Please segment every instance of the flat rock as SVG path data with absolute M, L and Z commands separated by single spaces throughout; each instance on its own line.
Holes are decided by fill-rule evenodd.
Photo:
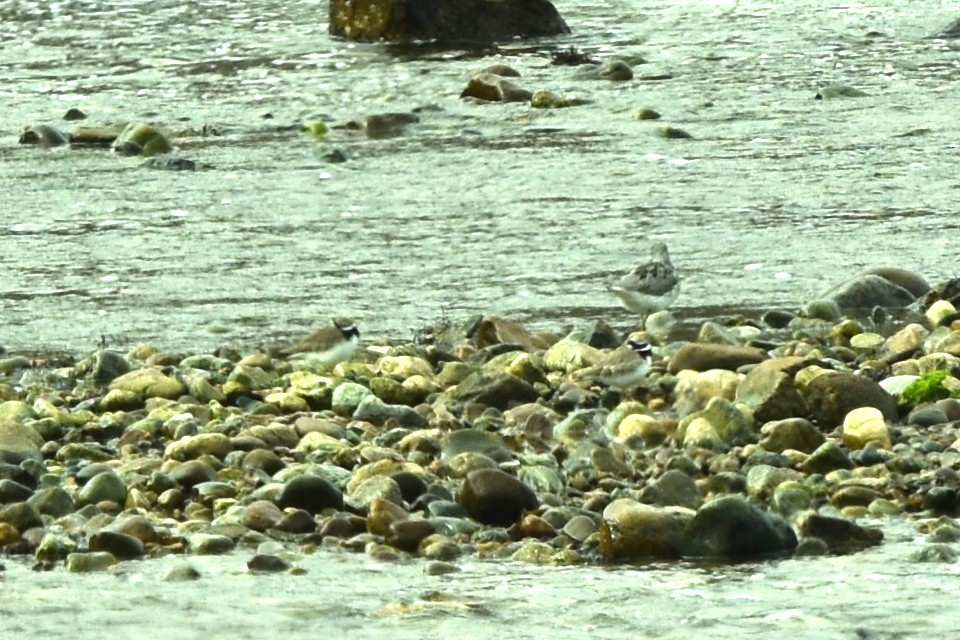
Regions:
M 822 374 L 816 377 L 799 390 L 810 411 L 812 418 L 822 431 L 830 431 L 841 424 L 848 413 L 856 408 L 868 406 L 880 410 L 884 418 L 892 422 L 897 418 L 896 401 L 876 382 L 865 377 L 843 372 Z

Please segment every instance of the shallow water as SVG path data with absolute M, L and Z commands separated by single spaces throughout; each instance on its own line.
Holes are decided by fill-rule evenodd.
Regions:
M 103 336 L 116 347 L 149 340 L 171 350 L 200 350 L 226 343 L 247 347 L 305 333 L 333 315 L 353 315 L 367 335 L 409 337 L 412 326 L 489 311 L 558 331 L 595 317 L 630 324 L 605 287 L 645 255 L 652 239 L 666 240 L 684 281 L 675 312 L 688 320 L 731 309 L 795 307 L 860 269 L 889 264 L 917 270 L 933 282 L 955 275 L 958 54 L 956 45 L 926 38 L 960 15 L 960 2 L 625 2 L 557 2 L 575 35 L 534 46 L 514 45 L 482 58 L 458 52 L 398 51 L 331 40 L 326 34 L 325 2 L 180 2 L 150 0 L 122 2 L 0 3 L 0 96 L 5 106 L 0 128 L 0 307 L 0 343 L 9 349 L 90 351 Z M 420 564 L 372 566 L 366 557 L 321 553 L 302 559 L 307 576 L 249 576 L 242 558 L 194 559 L 206 575 L 198 584 L 171 585 L 158 581 L 165 562 L 125 563 L 118 576 L 34 573 L 14 560 L 3 575 L 4 618 L 21 637 L 101 637 L 105 624 L 126 638 L 260 638 L 280 631 L 302 637 L 336 628 L 357 637 L 497 636 L 556 637 L 768 637 L 772 631 L 809 639 L 943 637 L 951 631 L 957 566 L 910 563 L 911 529 L 904 523 L 883 547 L 845 558 L 809 559 L 711 569 L 674 565 L 638 569 L 552 568 L 475 561 L 454 577 L 425 577 Z M 141 169 L 140 161 L 101 151 L 21 148 L 16 139 L 25 124 L 54 123 L 73 105 L 89 113 L 91 125 L 147 119 L 175 133 L 179 152 L 203 165 L 192 174 Z M 472 105 L 458 99 L 468 72 L 501 61 L 522 71 L 522 86 L 590 98 L 588 107 L 536 112 L 523 105 Z M 673 79 L 616 84 L 576 78 L 574 69 L 550 65 L 549 49 L 573 45 L 600 58 L 643 55 L 637 76 L 670 73 Z M 371 113 L 422 108 L 421 121 L 401 137 L 373 140 L 341 130 L 315 142 L 292 127 L 310 117 L 338 124 Z M 819 86 L 838 83 L 858 87 L 871 95 L 855 100 L 812 100 Z M 455 598 L 408 613 L 394 605 L 415 603 L 434 590 Z M 690 131 L 695 140 L 665 140 L 654 133 L 664 123 Z M 657 124 L 632 118 L 639 108 L 655 108 L 665 116 Z M 350 161 L 333 165 L 323 156 L 340 148 Z
M 835 4 L 818 1 L 801 2 L 560 3 L 575 35 L 534 46 L 514 45 L 482 58 L 461 52 L 401 51 L 331 40 L 325 33 L 325 2 L 262 2 L 256 12 L 242 3 L 115 2 L 17 3 L 3 9 L 0 31 L 5 116 L 0 123 L 0 187 L 11 196 L 0 202 L 2 344 L 14 349 L 57 348 L 87 351 L 104 335 L 117 347 L 148 340 L 172 349 L 202 349 L 229 342 L 243 348 L 302 333 L 334 315 L 354 316 L 367 336 L 409 337 L 411 327 L 490 311 L 555 331 L 601 316 L 620 326 L 634 321 L 605 288 L 645 256 L 652 239 L 667 240 L 684 282 L 675 310 L 681 318 L 699 318 L 720 308 L 796 307 L 859 269 L 883 265 L 906 266 L 936 282 L 954 274 L 955 168 L 960 127 L 954 116 L 958 63 L 955 45 L 925 38 L 960 13 L 958 2 Z M 190 173 L 140 169 L 140 161 L 103 152 L 22 148 L 16 142 L 21 125 L 54 122 L 73 105 L 90 114 L 89 125 L 147 119 L 175 133 L 180 151 L 206 168 Z M 590 106 L 542 111 L 515 104 L 473 105 L 458 99 L 468 72 L 500 61 L 522 71 L 522 86 L 590 98 Z M 373 141 L 342 130 L 317 143 L 291 126 L 317 116 L 334 125 L 376 112 L 421 109 L 421 121 L 401 137 Z M 572 45 L 599 58 L 644 56 L 636 76 L 670 73 L 672 80 L 619 83 L 576 78 L 576 69 L 550 65 L 550 49 Z M 871 94 L 868 98 L 814 101 L 819 85 L 849 83 Z M 654 133 L 663 124 L 687 129 L 695 140 L 665 140 Z M 633 113 L 648 106 L 665 115 L 659 123 L 634 120 Z M 335 165 L 323 157 L 338 148 L 351 160 Z
M 639 567 L 542 567 L 513 562 L 467 561 L 457 574 L 426 576 L 421 562 L 379 563 L 361 554 L 322 551 L 293 560 L 304 575 L 255 575 L 245 569 L 249 554 L 238 552 L 226 557 L 194 556 L 189 562 L 202 573 L 198 582 L 166 583 L 161 576 L 181 558 L 125 562 L 113 573 L 63 575 L 61 571 L 35 573 L 21 563 L 8 563 L 3 579 L 5 628 L 19 637 L 59 637 L 67 623 L 76 639 L 101 638 L 106 627 L 115 638 L 180 640 L 240 640 L 279 636 L 305 638 L 336 632 L 356 639 L 446 637 L 466 639 L 517 638 L 657 638 L 682 639 L 704 635 L 714 638 L 768 638 L 785 634 L 800 638 L 866 640 L 949 637 L 954 626 L 954 604 L 960 592 L 959 567 L 952 563 L 914 563 L 907 558 L 923 544 L 908 525 L 887 522 L 885 544 L 852 556 L 811 558 L 715 567 L 686 564 L 656 564 Z

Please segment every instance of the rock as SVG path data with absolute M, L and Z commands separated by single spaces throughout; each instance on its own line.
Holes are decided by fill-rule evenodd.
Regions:
M 174 467 L 169 473 L 169 478 L 174 482 L 184 489 L 188 491 L 198 484 L 205 482 L 212 482 L 218 479 L 216 471 L 206 462 L 198 460 L 189 460 Z
M 851 280 L 840 285 L 826 294 L 828 298 L 836 302 L 845 313 L 871 311 L 874 307 L 895 308 L 902 308 L 908 306 L 918 298 L 905 288 L 880 275 L 866 273 L 855 277 Z
M 684 428 L 678 430 L 675 436 L 684 449 L 699 448 L 716 452 L 724 452 L 730 449 L 707 418 L 695 417 L 684 424 Z
M 838 469 L 852 469 L 854 465 L 848 454 L 834 443 L 830 441 L 826 441 L 810 454 L 809 458 L 802 463 L 801 468 L 806 473 L 818 473 L 825 474 Z
M 844 85 L 830 85 L 822 88 L 813 96 L 817 100 L 823 100 L 841 98 L 854 98 L 867 96 L 866 93 L 856 88 Z
M 197 555 L 220 555 L 228 553 L 234 549 L 235 543 L 233 539 L 227 535 L 206 533 L 196 533 L 189 536 L 187 540 L 187 547 L 190 553 Z
M 200 458 L 204 456 L 211 456 L 218 459 L 224 459 L 232 450 L 232 443 L 226 435 L 221 433 L 203 433 L 193 436 L 186 436 L 168 444 L 164 453 L 164 457 L 171 460 L 183 461 Z
M 862 449 L 869 443 L 873 443 L 876 447 L 889 450 L 892 446 L 888 427 L 881 411 L 873 407 L 860 407 L 848 413 L 842 422 L 843 444 L 850 449 L 856 450 Z
M 179 561 L 172 566 L 167 568 L 162 574 L 161 579 L 165 582 L 187 582 L 197 580 L 201 577 L 201 573 L 191 564 L 185 561 Z
M 389 476 L 377 475 L 368 478 L 352 487 L 349 494 L 349 503 L 353 511 L 362 513 L 367 511 L 370 504 L 375 500 L 381 500 L 391 502 L 402 507 L 404 503 L 403 497 L 398 484 Z
M 741 380 L 740 375 L 730 371 L 719 369 L 714 369 L 695 374 L 685 373 L 680 375 L 675 390 L 676 399 L 674 405 L 678 415 L 682 418 L 704 409 L 713 398 L 724 398 L 731 401 L 735 398 L 737 389 Z
M 499 373 L 477 372 L 469 376 L 452 390 L 452 395 L 455 399 L 463 402 L 472 401 L 488 407 L 493 407 L 503 411 L 513 406 L 535 401 L 539 398 L 539 394 L 533 386 L 508 373 Z
M 670 360 L 669 372 L 675 374 L 682 370 L 706 371 L 712 369 L 723 369 L 733 371 L 744 365 L 757 364 L 766 359 L 766 354 L 759 349 L 751 347 L 692 342 L 684 344 Z
M 434 525 L 427 520 L 411 519 L 406 519 L 393 522 L 389 525 L 386 539 L 387 543 L 396 548 L 410 552 L 416 551 L 424 539 L 437 532 Z
M 274 573 L 285 572 L 291 569 L 291 564 L 279 556 L 267 554 L 255 554 L 247 563 L 248 572 L 257 573 Z
M 176 399 L 185 394 L 187 390 L 185 385 L 179 381 L 166 375 L 158 368 L 149 367 L 134 370 L 115 378 L 108 388 L 132 392 L 142 399 L 153 398 L 159 398 Z
M 109 569 L 117 564 L 117 558 L 108 552 L 102 551 L 97 552 L 75 553 L 69 554 L 66 559 L 66 571 L 74 573 L 79 573 L 101 571 Z
M 403 501 L 408 504 L 412 504 L 422 495 L 427 491 L 428 485 L 421 477 L 409 471 L 398 471 L 389 476 L 399 487 Z
M 0 523 L 6 523 L 12 526 L 21 534 L 33 527 L 38 527 L 43 526 L 43 521 L 40 515 L 35 508 L 25 502 L 19 502 L 3 505 L 0 509 Z
M 829 431 L 842 423 L 846 415 L 854 409 L 867 406 L 877 408 L 887 420 L 894 421 L 897 416 L 896 401 L 876 382 L 865 377 L 849 373 L 826 373 L 817 376 L 800 389 L 801 395 L 809 408 L 814 421 L 822 431 Z
M 281 508 L 293 508 L 302 509 L 311 514 L 316 514 L 328 509 L 334 509 L 340 512 L 343 508 L 343 495 L 340 489 L 327 480 L 316 475 L 302 475 L 293 478 L 286 483 L 278 499 L 278 503 Z
M 143 541 L 131 535 L 108 530 L 103 530 L 92 535 L 89 540 L 89 550 L 94 551 L 108 552 L 118 559 L 130 559 L 142 557 L 145 553 L 145 547 Z
M 794 358 L 779 358 L 774 360 L 768 360 L 757 366 L 747 374 L 737 388 L 735 400 L 753 410 L 754 419 L 759 423 L 807 415 L 807 408 L 796 387 L 792 375 L 782 369 L 797 366 L 800 359 Z
M 390 501 L 378 499 L 374 499 L 370 504 L 367 511 L 366 525 L 369 533 L 385 537 L 390 535 L 391 527 L 397 523 L 408 520 L 410 515 L 402 506 Z
M 647 505 L 628 499 L 613 500 L 604 510 L 599 527 L 600 550 L 608 560 L 623 561 L 650 558 L 679 558 L 681 554 L 680 542 L 687 525 L 694 515 L 692 511 L 680 508 L 664 508 Z
M 34 145 L 47 148 L 62 146 L 68 144 L 69 140 L 66 134 L 54 127 L 49 125 L 32 125 L 24 128 L 18 141 L 21 144 Z
M 521 87 L 514 82 L 493 74 L 483 73 L 472 76 L 468 81 L 467 85 L 460 94 L 460 98 L 472 98 L 485 102 L 523 102 L 530 101 L 533 96 L 532 92 Z
M 564 338 L 547 349 L 543 356 L 544 367 L 549 371 L 569 373 L 597 364 L 605 354 L 600 350 L 580 341 Z
M 0 504 L 4 504 L 14 502 L 20 502 L 27 501 L 33 495 L 34 490 L 18 482 L 5 478 L 0 481 Z
M 262 532 L 275 527 L 284 515 L 283 511 L 272 502 L 265 500 L 257 500 L 244 507 L 240 522 L 245 526 L 254 531 L 258 531 Z
M 121 376 L 130 372 L 132 366 L 123 355 L 110 350 L 100 349 L 95 352 L 93 357 L 89 374 L 92 379 L 101 383 L 108 383 Z
M 759 445 L 768 451 L 779 453 L 789 449 L 807 453 L 811 453 L 825 441 L 823 434 L 809 420 L 799 417 L 795 417 L 766 423 L 760 430 L 761 439 Z
M 131 122 L 118 136 L 113 145 L 115 151 L 124 155 L 140 155 L 146 157 L 154 156 L 172 151 L 172 146 L 168 138 L 156 128 L 151 125 L 140 122 Z
M 569 29 L 554 6 L 548 0 L 464 0 L 460 2 L 445 0 L 331 0 L 329 8 L 329 31 L 331 35 L 357 40 L 398 42 L 433 41 L 444 44 L 490 43 L 518 38 L 538 37 L 570 33 Z
M 821 539 L 826 543 L 830 551 L 834 553 L 850 553 L 881 544 L 884 536 L 880 529 L 871 527 L 863 527 L 850 520 L 812 513 L 799 522 L 798 530 L 802 535 Z
M 65 534 L 46 532 L 38 545 L 34 555 L 39 562 L 51 564 L 62 562 L 72 553 L 77 551 L 78 545 L 75 541 Z
M 737 559 L 754 558 L 780 554 L 792 551 L 797 545 L 796 535 L 788 523 L 779 516 L 763 512 L 741 496 L 723 496 L 703 505 L 686 526 L 679 545 L 685 557 L 707 557 Z
M 428 426 L 428 419 L 407 405 L 389 405 L 374 395 L 367 395 L 360 403 L 353 414 L 353 419 L 369 422 L 376 425 L 381 425 L 390 420 L 396 421 L 401 427 L 414 429 Z
M 601 66 L 598 72 L 600 78 L 615 81 L 625 81 L 632 80 L 634 76 L 633 71 L 629 64 L 621 60 L 614 59 L 606 62 Z
M 643 502 L 663 506 L 677 506 L 695 510 L 703 504 L 703 498 L 694 480 L 687 474 L 675 469 L 671 469 L 666 471 L 652 483 L 647 485 L 642 492 Z
M 343 382 L 336 387 L 333 391 L 331 403 L 331 408 L 337 415 L 344 416 L 352 416 L 365 398 L 373 395 L 372 391 L 360 384 L 352 382 Z
M 0 419 L 0 461 L 16 464 L 28 459 L 39 461 L 43 459 L 40 448 L 43 444 L 43 439 L 35 429 L 16 420 L 8 418 Z M 9 402 L 3 405 L 12 406 Z
M 547 349 L 552 345 L 545 340 L 528 332 L 521 324 L 508 319 L 496 316 L 484 316 L 478 320 L 469 332 L 469 335 L 479 349 L 497 345 L 515 345 L 525 352 L 532 352 Z
M 675 436 L 685 442 L 685 433 L 687 424 L 693 420 L 698 419 L 706 420 L 721 439 L 726 443 L 730 445 L 738 446 L 756 441 L 756 436 L 753 430 L 752 418 L 742 412 L 730 401 L 722 397 L 713 397 L 704 409 L 688 416 L 681 421 Z
M 81 506 L 103 502 L 111 502 L 121 505 L 125 505 L 127 494 L 127 487 L 121 478 L 111 470 L 93 476 L 80 490 L 77 495 L 77 505 Z
M 477 429 L 460 429 L 446 434 L 441 441 L 441 452 L 444 459 L 449 459 L 466 452 L 479 453 L 487 456 L 496 461 L 503 462 L 513 459 L 513 455 L 507 448 L 503 438 L 494 432 L 481 431 Z
M 472 518 L 484 524 L 499 526 L 509 526 L 519 521 L 524 512 L 535 509 L 539 504 L 534 491 L 514 477 L 502 471 L 494 469 L 482 469 L 468 473 L 462 486 L 459 502 L 465 507 Z

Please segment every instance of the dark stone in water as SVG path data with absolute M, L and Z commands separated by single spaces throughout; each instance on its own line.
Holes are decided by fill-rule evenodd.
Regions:
M 427 489 L 427 484 L 422 478 L 408 471 L 400 471 L 389 476 L 396 482 L 400 489 L 404 501 L 408 504 L 413 504 Z
M 766 556 L 792 551 L 797 545 L 796 535 L 788 523 L 781 517 L 764 512 L 741 496 L 725 496 L 717 499 L 701 507 L 687 526 L 681 541 L 682 555 L 689 557 L 719 557 L 737 559 Z
M 400 42 L 429 41 L 445 44 L 487 43 L 514 39 L 518 37 L 538 37 L 569 33 L 570 30 L 553 4 L 545 0 L 331 0 L 329 7 L 329 34 L 355 40 Z
M 271 555 L 257 554 L 250 559 L 247 564 L 248 570 L 257 573 L 271 573 L 284 572 L 290 569 L 291 565 L 288 562 L 277 556 Z
M 118 559 L 131 559 L 143 556 L 145 552 L 144 542 L 135 537 L 127 534 L 106 530 L 93 534 L 89 540 L 89 547 L 91 551 L 105 551 L 110 553 Z

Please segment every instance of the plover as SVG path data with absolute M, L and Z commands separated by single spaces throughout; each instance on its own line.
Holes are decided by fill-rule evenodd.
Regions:
M 612 288 L 625 308 L 642 316 L 641 326 L 645 325 L 648 314 L 666 309 L 673 303 L 679 294 L 680 284 L 678 276 L 671 262 L 666 245 L 659 241 L 651 249 L 651 260 L 638 266 L 621 278 L 617 285 Z
M 614 350 L 596 365 L 579 370 L 574 374 L 575 378 L 599 383 L 606 386 L 624 389 L 637 385 L 644 380 L 650 368 L 652 359 L 652 347 L 649 342 L 635 340 L 631 338 L 622 346 Z
M 327 365 L 332 365 L 347 359 L 358 347 L 360 333 L 353 321 L 345 318 L 334 318 L 331 324 L 323 327 L 307 337 L 280 351 L 281 355 L 288 356 L 296 354 L 308 354 L 309 359 Z

